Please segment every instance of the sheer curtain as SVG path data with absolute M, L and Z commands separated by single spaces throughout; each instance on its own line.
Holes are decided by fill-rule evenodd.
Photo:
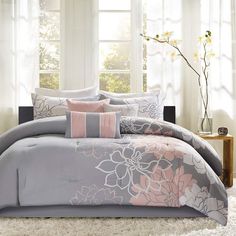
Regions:
M 217 131 L 217 128 L 221 126 L 225 126 L 229 128 L 229 133 L 236 136 L 236 72 L 236 7 L 236 0 L 201 0 L 201 28 L 203 32 L 207 27 L 213 32 L 213 43 L 216 56 L 211 65 L 210 77 L 212 92 L 211 97 L 212 95 L 213 122 L 214 130 Z M 221 145 L 216 145 L 212 143 L 218 151 L 222 151 Z M 236 172 L 236 162 L 234 165 L 234 172 Z M 234 152 L 234 157 L 236 154 L 236 149 Z
M 227 126 L 232 135 L 236 136 L 236 38 L 236 0 L 180 0 L 176 1 L 166 0 L 147 0 L 147 34 L 154 36 L 158 33 L 165 31 L 175 31 L 174 37 L 182 39 L 182 50 L 188 58 L 193 58 L 193 54 L 196 49 L 197 41 L 198 36 L 208 30 L 212 31 L 213 43 L 213 50 L 216 55 L 212 61 L 210 74 L 211 88 L 211 106 L 213 113 L 213 125 L 214 132 L 217 132 L 217 128 L 221 126 Z M 165 91 L 167 104 L 175 105 L 177 109 L 177 123 L 195 132 L 197 131 L 198 123 L 198 113 L 199 95 L 196 77 L 183 61 L 177 60 L 173 62 L 170 59 L 170 49 L 166 47 L 164 48 L 153 43 L 147 43 L 147 50 L 148 54 L 147 61 L 147 73 L 149 86 L 157 85 Z M 222 152 L 222 147 L 221 143 L 211 142 L 218 152 Z M 200 69 L 198 64 L 194 64 L 195 68 Z M 234 154 L 236 155 L 236 149 Z M 193 64 L 194 62 L 190 59 Z
M 38 0 L 22 0 L 18 1 L 10 0 L 0 0 L 0 77 L 0 133 L 17 124 L 17 111 L 19 105 L 31 105 L 30 94 L 38 84 L 39 57 L 38 42 L 38 19 L 39 7 Z
M 192 72 L 181 59 L 175 55 L 176 51 L 167 45 L 160 45 L 151 41 L 147 43 L 147 69 L 148 87 L 161 87 L 165 94 L 165 105 L 175 105 L 177 108 L 177 120 L 178 124 L 188 127 L 197 122 L 195 117 L 190 117 L 188 113 L 192 110 L 196 109 L 192 104 L 197 103 L 197 91 L 192 89 L 192 88 L 197 86 L 197 81 L 194 74 Z M 196 43 L 193 39 L 197 40 L 200 31 L 199 14 L 199 0 L 179 0 L 175 1 L 169 0 L 147 0 L 147 34 L 153 36 L 160 34 L 166 31 L 174 31 L 173 38 L 180 40 L 181 49 L 187 57 L 191 59 L 194 52 Z M 185 99 L 190 96 L 192 99 Z
M 66 89 L 77 89 L 86 87 L 94 85 L 97 81 L 96 78 L 98 78 L 97 72 L 98 70 L 97 66 L 98 56 L 98 38 L 97 40 L 98 24 L 97 20 L 98 14 L 98 0 L 62 0 L 61 10 L 62 14 L 61 22 L 62 48 L 61 53 L 62 51 L 61 60 L 62 58 L 61 69 L 61 88 Z
M 171 60 L 171 54 L 173 50 L 165 45 L 156 44 L 156 43 L 150 40 L 147 44 L 147 82 L 148 88 L 156 87 L 161 87 L 165 91 L 166 103 L 173 104 L 177 97 L 177 103 L 180 104 L 181 84 L 181 60 Z M 173 0 L 146 0 L 146 6 L 144 6 L 146 9 L 146 15 L 147 35 L 154 36 L 157 34 L 160 34 L 166 31 L 171 31 L 175 32 L 174 37 L 178 38 L 182 38 L 182 0 L 171 1 Z

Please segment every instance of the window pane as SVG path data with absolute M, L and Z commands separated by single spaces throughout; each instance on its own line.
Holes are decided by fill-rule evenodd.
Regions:
M 40 9 L 46 11 L 51 11 L 60 10 L 60 0 L 40 0 Z
M 125 70 L 130 68 L 130 44 L 128 43 L 100 43 L 99 62 L 100 62 L 99 69 L 102 70 Z
M 130 0 L 99 0 L 99 9 L 102 10 L 130 10 Z
M 40 87 L 43 88 L 58 89 L 59 87 L 59 74 L 57 73 L 42 73 L 44 74 L 40 74 Z
M 40 70 L 59 70 L 59 43 L 40 43 Z
M 40 17 L 40 40 L 59 40 L 60 38 L 60 14 L 57 12 L 41 12 Z
M 122 93 L 126 93 L 130 92 L 130 74 L 120 73 L 121 74 L 115 73 L 101 73 L 99 77 L 100 79 L 100 89 L 103 90 L 111 92 Z
M 99 16 L 99 39 L 102 40 L 129 40 L 130 38 L 130 13 L 109 13 L 105 12 L 107 13 L 100 13 Z

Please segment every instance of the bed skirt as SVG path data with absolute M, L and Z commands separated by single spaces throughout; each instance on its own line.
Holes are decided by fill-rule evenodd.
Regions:
M 205 215 L 189 207 L 185 206 L 179 208 L 167 207 L 158 207 L 136 206 L 122 206 L 106 205 L 101 206 L 43 206 L 15 207 L 11 207 L 5 208 L 0 210 L 0 217 L 204 217 Z

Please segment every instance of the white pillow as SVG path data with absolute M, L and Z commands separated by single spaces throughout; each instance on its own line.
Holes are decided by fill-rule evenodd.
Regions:
M 100 99 L 103 99 L 110 98 L 110 104 L 115 105 L 135 104 L 139 104 L 138 117 L 143 117 L 156 119 L 163 120 L 163 103 L 159 101 L 157 96 L 146 96 L 142 97 L 124 98 L 116 98 L 104 95 L 103 96 L 102 94 Z
M 66 101 L 67 99 L 68 98 L 43 96 L 32 93 L 31 95 L 32 99 L 34 115 L 34 119 L 46 118 L 47 117 L 60 116 L 65 115 L 67 110 L 68 110 L 67 102 Z M 95 96 L 80 98 L 74 100 L 83 101 L 98 101 L 100 97 L 99 95 Z
M 37 88 L 36 87 L 35 92 L 37 95 L 53 97 L 70 98 L 76 98 L 93 96 L 97 95 L 97 86 L 92 86 L 94 87 L 89 87 L 84 89 L 76 90 L 58 90 L 43 88 Z
M 112 93 L 104 91 L 100 91 L 101 97 L 102 99 L 109 98 L 111 99 L 110 104 L 118 105 L 125 104 L 139 104 L 139 108 L 138 115 L 140 117 L 144 117 L 156 119 L 163 120 L 164 102 L 164 101 L 163 95 L 160 89 L 157 89 L 149 92 L 139 93 L 126 93 L 120 94 L 116 93 Z
M 116 112 L 120 111 L 121 112 L 121 116 L 136 116 L 138 115 L 139 105 L 137 104 L 132 104 L 118 105 L 104 104 L 104 112 Z
M 101 90 L 100 89 L 99 93 L 109 97 L 120 98 L 133 98 L 138 97 L 155 96 L 160 96 L 161 94 L 161 93 L 160 89 L 156 89 L 158 90 L 149 91 L 151 92 L 135 93 L 117 93 L 109 92 Z

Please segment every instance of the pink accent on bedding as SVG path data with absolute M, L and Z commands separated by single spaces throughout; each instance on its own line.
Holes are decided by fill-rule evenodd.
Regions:
M 106 99 L 99 101 L 87 102 L 89 101 L 78 101 L 71 99 L 67 99 L 67 103 L 69 111 L 86 112 L 104 112 L 104 104 L 108 104 L 110 103 L 110 99 Z
M 116 134 L 116 113 L 114 112 L 110 112 L 108 113 L 101 113 L 100 116 L 100 137 L 105 138 L 114 138 Z
M 186 173 L 183 166 L 182 166 L 174 171 L 171 167 L 164 170 L 154 167 L 153 173 L 151 175 L 152 181 L 151 185 L 146 175 L 140 175 L 140 183 L 132 186 L 132 190 L 138 194 L 131 198 L 130 202 L 134 205 L 160 206 L 176 207 L 180 207 L 180 200 L 179 202 L 180 197 L 184 196 L 186 189 L 190 189 L 198 182 L 193 178 L 192 174 Z M 139 191 L 144 188 L 147 191 Z
M 72 138 L 81 137 L 85 138 L 86 136 L 86 113 L 83 113 L 71 112 L 71 134 Z

